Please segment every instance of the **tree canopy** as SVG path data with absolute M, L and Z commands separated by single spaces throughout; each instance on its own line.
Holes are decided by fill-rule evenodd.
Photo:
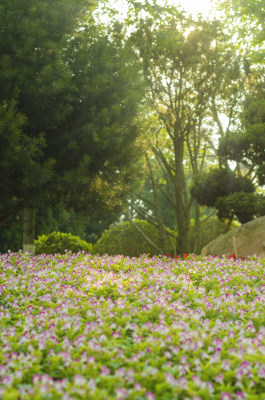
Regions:
M 141 81 L 138 77 L 136 62 L 118 26 L 108 32 L 100 26 L 95 24 L 90 14 L 91 2 L 86 0 L 71 0 L 54 2 L 50 0 L 28 0 L 24 2 L 7 1 L 1 2 L 0 37 L 0 86 L 1 90 L 0 129 L 1 156 L 0 165 L 2 173 L 0 179 L 1 191 L 0 200 L 5 205 L 0 221 L 5 222 L 8 217 L 26 205 L 49 204 L 56 204 L 63 201 L 67 206 L 94 212 L 119 206 L 132 178 L 131 166 L 140 148 L 137 143 L 139 132 L 136 121 L 136 117 L 142 94 Z

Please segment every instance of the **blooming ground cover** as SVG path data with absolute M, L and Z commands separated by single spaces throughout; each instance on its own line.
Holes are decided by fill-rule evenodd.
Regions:
M 40 399 L 142 400 L 172 400 L 177 399 L 194 400 L 265 399 L 265 261 L 256 257 L 246 260 L 194 257 L 190 256 L 183 260 L 164 257 L 149 258 L 145 256 L 138 258 L 95 256 L 85 254 L 43 255 L 33 257 L 22 253 L 0 254 L 0 398 L 5 400 Z

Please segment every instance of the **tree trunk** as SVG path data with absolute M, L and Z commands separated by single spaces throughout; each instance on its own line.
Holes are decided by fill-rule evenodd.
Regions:
M 188 197 L 188 193 L 184 170 L 184 156 L 183 158 L 184 150 L 184 143 L 183 138 L 176 135 L 174 143 L 175 161 L 175 189 L 176 203 L 175 212 L 178 228 L 178 250 L 181 255 L 185 254 L 189 254 L 190 250 L 190 237 L 189 233 L 190 227 L 190 206 Z
M 178 253 L 181 255 L 185 254 L 189 254 L 190 250 L 190 243 L 189 226 L 190 224 L 189 219 L 186 218 L 184 214 L 180 209 L 176 208 L 176 210 L 175 208 L 178 231 Z
M 32 205 L 27 205 L 29 206 L 25 206 L 24 211 L 23 233 L 23 252 L 29 252 L 33 255 L 35 254 L 34 235 L 35 219 L 34 206 Z
M 161 246 L 162 251 L 164 254 L 170 252 L 167 248 L 166 239 L 166 235 L 165 228 L 161 214 L 158 195 L 157 185 L 149 159 L 147 154 L 146 153 L 146 158 L 148 166 L 149 171 L 149 175 L 151 182 L 153 190 L 154 208 L 154 213 L 157 219 L 159 235 Z
M 199 203 L 195 200 L 195 237 L 194 248 L 193 250 L 194 254 L 199 254 L 201 249 L 201 237 L 200 218 L 200 207 Z

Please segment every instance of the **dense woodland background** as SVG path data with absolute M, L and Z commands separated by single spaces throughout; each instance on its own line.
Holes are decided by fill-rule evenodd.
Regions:
M 179 7 L 153 1 L 127 1 L 128 12 L 122 19 L 110 3 L 85 0 L 2 0 L 0 6 L 0 252 L 32 249 L 34 237 L 56 231 L 72 233 L 95 245 L 97 252 L 118 252 L 122 249 L 114 246 L 123 242 L 122 252 L 133 255 L 143 252 L 154 254 L 172 254 L 199 253 L 203 245 L 228 229 L 265 214 L 264 188 L 265 180 L 265 81 L 264 74 L 265 4 L 258 0 L 231 0 L 218 2 L 219 16 L 210 20 L 189 15 Z M 98 241 L 104 231 L 108 241 L 105 247 Z

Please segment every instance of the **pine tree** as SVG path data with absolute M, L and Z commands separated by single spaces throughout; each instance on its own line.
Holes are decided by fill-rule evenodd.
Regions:
M 137 72 L 129 51 L 122 40 L 108 39 L 106 32 L 90 22 L 91 0 L 25 0 L 21 1 L 5 0 L 0 5 L 0 143 L 2 154 L 0 165 L 2 173 L 0 180 L 0 202 L 6 205 L 0 219 L 2 223 L 14 213 L 23 208 L 28 216 L 23 221 L 32 225 L 30 230 L 25 226 L 26 249 L 32 249 L 34 208 L 38 204 L 54 205 L 62 201 L 68 206 L 81 210 L 87 209 L 97 202 L 97 208 L 118 206 L 132 171 L 130 165 L 133 158 L 138 131 L 134 121 L 139 101 L 135 76 Z

